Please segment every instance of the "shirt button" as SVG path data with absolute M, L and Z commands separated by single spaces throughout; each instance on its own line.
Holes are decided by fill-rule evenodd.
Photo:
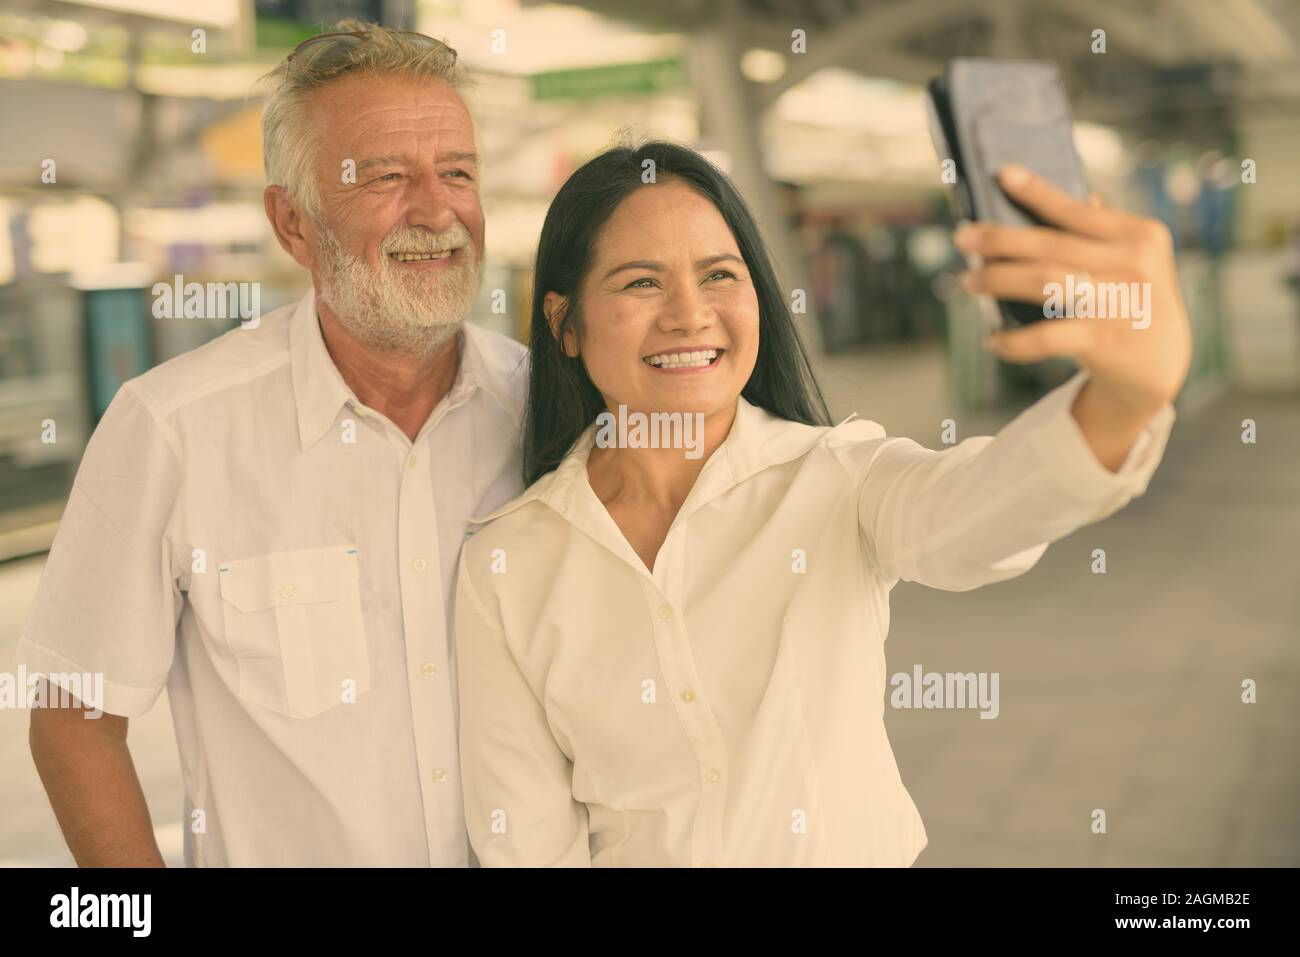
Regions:
M 278 590 L 279 595 L 283 598 L 287 599 L 292 597 L 295 592 L 295 587 L 291 584 L 283 584 Z
M 680 697 L 684 702 L 689 703 L 693 702 L 696 696 L 692 690 L 688 689 L 681 693 Z
M 447 776 L 447 772 L 441 768 L 436 768 L 433 773 L 433 777 L 436 782 L 441 782 L 445 780 Z
M 671 607 L 667 604 L 663 604 L 658 609 L 658 616 L 662 619 L 668 619 L 672 613 Z
M 412 562 L 412 566 L 415 571 L 422 571 L 426 569 L 427 565 L 426 560 L 419 558 Z
M 409 468 L 415 468 L 418 463 L 418 459 L 416 455 L 412 454 L 407 460 L 407 464 Z
M 431 663 L 426 663 L 422 666 L 421 671 L 424 676 L 432 676 L 436 671 L 436 665 L 430 662 Z
M 716 783 L 720 781 L 721 777 L 721 772 L 715 768 L 710 768 L 706 773 L 706 779 L 711 783 Z

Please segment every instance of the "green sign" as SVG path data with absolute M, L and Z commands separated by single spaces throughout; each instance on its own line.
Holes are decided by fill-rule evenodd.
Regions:
M 685 70 L 681 59 L 672 58 L 654 61 L 539 73 L 532 76 L 532 95 L 535 100 L 580 99 L 613 96 L 644 96 L 679 88 L 686 84 Z

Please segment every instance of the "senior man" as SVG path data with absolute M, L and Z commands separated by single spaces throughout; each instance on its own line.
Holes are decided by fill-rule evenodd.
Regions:
M 82 865 L 155 865 L 163 863 L 126 742 L 127 719 L 145 713 L 168 688 L 184 780 L 185 861 L 194 865 L 466 865 L 470 862 L 458 769 L 452 596 L 459 554 L 472 515 L 488 512 L 521 492 L 518 434 L 525 389 L 524 348 L 464 322 L 479 288 L 484 242 L 475 129 L 461 93 L 467 78 L 452 49 L 430 38 L 347 20 L 330 33 L 305 42 L 273 72 L 264 108 L 265 208 L 281 246 L 311 274 L 314 289 L 301 300 L 124 384 L 86 450 L 17 655 L 30 672 L 103 673 L 103 718 L 87 721 L 79 709 L 32 711 L 32 754 L 69 846 Z

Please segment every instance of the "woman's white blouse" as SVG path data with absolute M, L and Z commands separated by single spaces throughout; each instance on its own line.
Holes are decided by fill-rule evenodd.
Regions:
M 790 423 L 739 399 L 734 428 L 704 466 L 649 572 L 589 486 L 586 466 L 594 425 L 565 459 L 469 539 L 463 552 L 456 608 L 462 781 L 469 838 L 483 865 L 709 866 L 786 865 L 911 865 L 927 842 L 922 821 L 899 775 L 883 724 L 890 589 L 901 579 L 956 592 L 1015 577 L 1033 567 L 1050 542 L 1112 513 L 1144 491 L 1163 453 L 1176 414 L 1169 404 L 1150 421 L 1118 473 L 1098 463 L 1069 410 L 1088 373 L 1081 371 L 1001 429 L 934 452 L 862 419 L 826 429 Z

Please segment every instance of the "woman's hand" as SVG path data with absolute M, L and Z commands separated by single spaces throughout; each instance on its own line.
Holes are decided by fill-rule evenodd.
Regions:
M 1007 361 L 1025 363 L 1058 356 L 1070 356 L 1089 372 L 1087 417 L 1103 427 L 1112 426 L 1115 438 L 1130 434 L 1178 394 L 1187 376 L 1192 352 L 1189 321 L 1178 285 L 1171 237 L 1166 227 L 1158 221 L 1106 208 L 1094 197 L 1092 203 L 1078 201 L 1022 167 L 1011 165 L 1000 170 L 999 181 L 1008 195 L 1055 227 L 1013 227 L 984 223 L 968 224 L 954 238 L 960 250 L 978 255 L 984 265 L 963 275 L 963 286 L 970 291 L 1002 299 L 1044 304 L 1056 282 L 1059 295 L 1091 284 L 1095 311 L 1089 315 L 1050 319 L 990 336 L 989 347 Z M 1088 435 L 1107 444 L 1104 436 Z

